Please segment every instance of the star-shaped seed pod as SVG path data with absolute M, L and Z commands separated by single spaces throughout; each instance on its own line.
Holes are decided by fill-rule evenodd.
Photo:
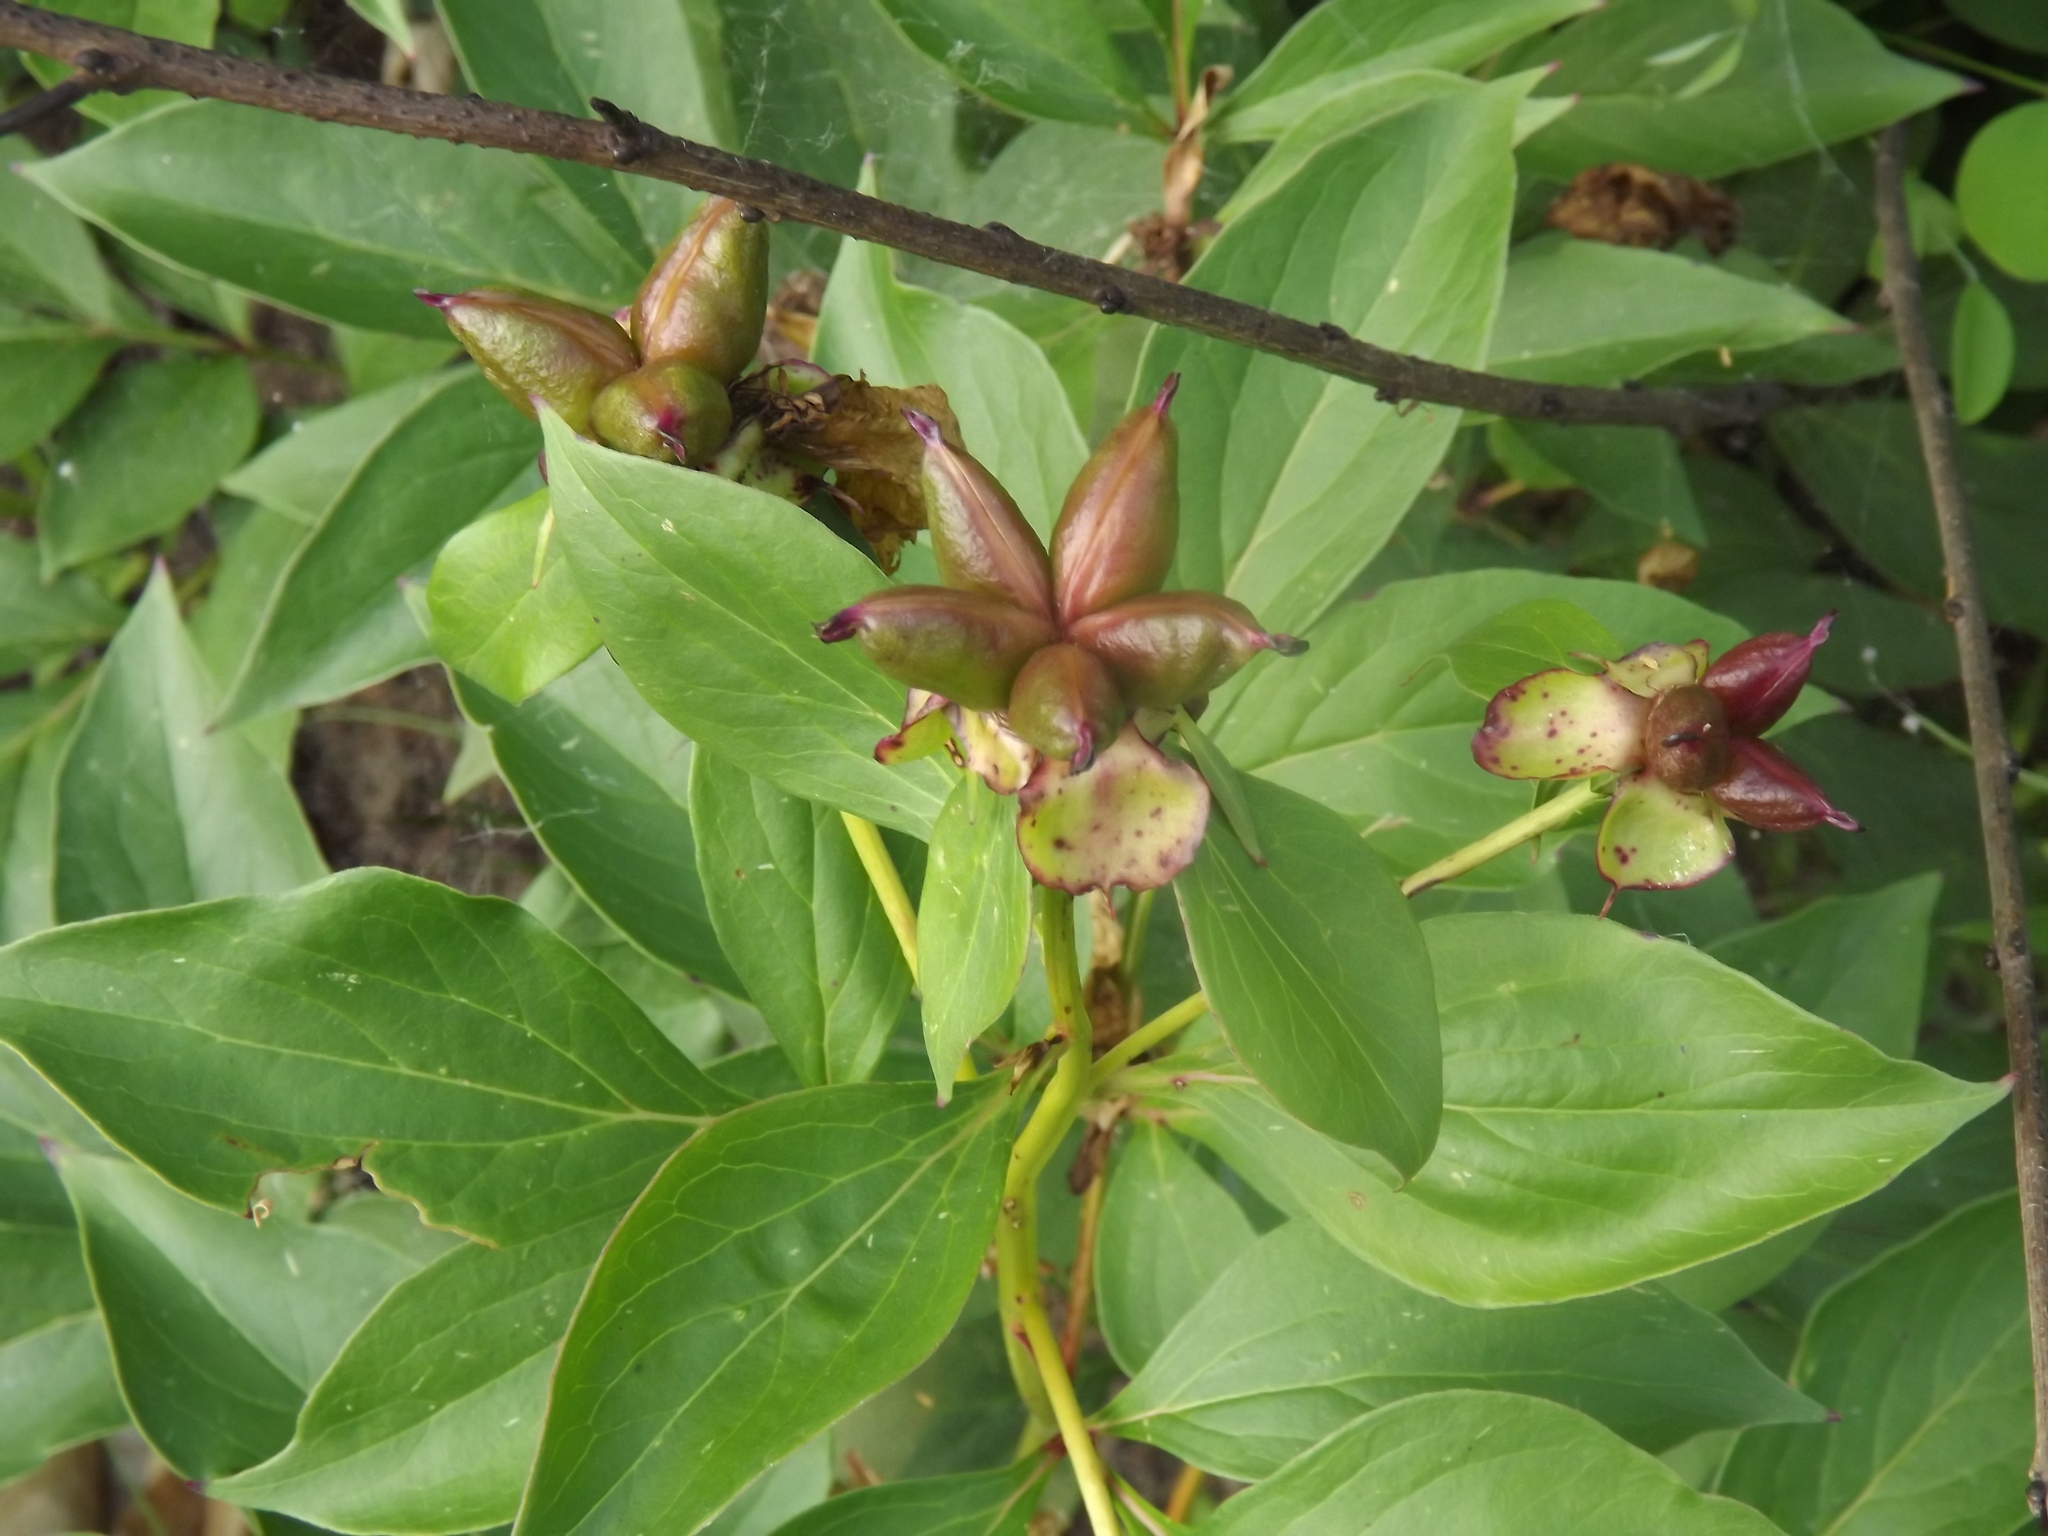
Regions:
M 1806 635 L 1766 633 L 1739 644 L 1710 665 L 1706 642 L 1648 644 L 1590 674 L 1563 667 L 1534 674 L 1496 693 L 1472 745 L 1474 760 L 1489 772 L 1511 779 L 1574 779 L 1612 772 L 1617 784 L 1600 829 L 1596 856 L 1599 872 L 1616 888 L 1673 889 L 1696 884 L 1725 866 L 1735 851 L 1727 817 L 1769 831 L 1799 831 L 1825 824 L 1847 831 L 1860 830 L 1788 757 L 1759 738 L 1790 709 L 1833 622 L 1829 613 Z
M 919 413 L 906 413 L 925 444 L 924 500 L 941 586 L 902 586 L 875 593 L 817 626 L 827 644 L 855 638 L 879 668 L 913 690 L 903 729 L 877 745 L 877 758 L 894 763 L 946 746 L 999 792 L 1022 792 L 1019 843 L 1040 882 L 1075 892 L 1118 884 L 1145 890 L 1166 882 L 1192 859 L 1207 820 L 1208 790 L 1191 767 L 1167 758 L 1154 744 L 1173 708 L 1199 703 L 1262 650 L 1298 655 L 1305 643 L 1264 631 L 1244 605 L 1212 593 L 1159 591 L 1173 562 L 1178 526 L 1176 436 L 1168 414 L 1178 376 L 1115 427 L 1076 477 L 1055 526 L 1050 554 L 995 477 Z

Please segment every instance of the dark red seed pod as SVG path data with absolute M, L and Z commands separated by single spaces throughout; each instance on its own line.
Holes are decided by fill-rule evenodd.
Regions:
M 923 493 L 932 546 L 942 581 L 949 587 L 1005 600 L 1050 618 L 1053 612 L 1049 566 L 1044 546 L 1008 493 L 977 459 L 946 442 L 937 421 L 919 411 L 905 410 L 903 416 L 924 443 Z
M 1845 831 L 1861 830 L 1857 821 L 1832 806 L 1818 786 L 1785 755 L 1765 742 L 1737 737 L 1730 744 L 1731 767 L 1726 777 L 1708 792 L 1727 814 L 1749 825 L 1773 832 L 1803 831 L 1825 823 Z
M 1008 719 L 1012 732 L 1049 758 L 1070 759 L 1074 772 L 1085 768 L 1098 748 L 1105 747 L 1122 727 L 1128 711 L 1109 672 L 1097 658 L 1076 644 L 1061 643 L 1041 649 L 1018 674 L 1009 702 Z
M 899 682 L 937 694 L 974 710 L 996 710 L 1008 704 L 1013 686 L 1026 662 L 1054 638 L 1048 621 L 1011 605 L 975 594 L 935 586 L 903 586 L 882 591 L 845 609 L 815 627 L 819 638 L 829 644 L 857 637 L 865 653 L 882 671 Z
M 1174 592 L 1141 596 L 1076 620 L 1069 627 L 1069 638 L 1090 650 L 1109 667 L 1126 701 L 1134 707 L 1167 710 L 1208 693 L 1234 674 L 1263 649 L 1294 656 L 1307 648 L 1304 641 L 1263 631 L 1247 607 L 1231 599 L 1207 592 Z
M 1178 532 L 1177 432 L 1167 415 L 1179 375 L 1167 378 L 1153 404 L 1131 412 L 1113 429 L 1084 466 L 1069 491 L 1054 531 L 1052 545 L 1053 584 L 1061 617 L 1066 624 L 1122 601 L 1158 591 L 1173 563 Z
M 1790 707 L 1808 678 L 1814 653 L 1827 637 L 1835 614 L 1831 611 L 1822 617 L 1807 636 L 1778 632 L 1756 636 L 1735 646 L 1710 666 L 1701 681 L 1721 699 L 1731 729 L 1739 735 L 1758 736 L 1779 720 Z
M 1689 792 L 1704 791 L 1719 782 L 1729 770 L 1731 734 L 1725 709 L 1717 695 L 1703 686 L 1695 684 L 1673 688 L 1654 697 L 1644 725 L 1643 746 L 1647 770 L 1672 789 Z

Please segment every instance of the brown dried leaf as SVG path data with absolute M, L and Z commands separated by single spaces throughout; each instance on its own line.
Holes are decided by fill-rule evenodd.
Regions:
M 1546 222 L 1577 238 L 1639 248 L 1669 249 L 1688 235 L 1696 235 L 1713 255 L 1719 256 L 1736 241 L 1741 213 L 1733 200 L 1717 189 L 1690 176 L 1660 173 L 1643 166 L 1620 162 L 1584 169 L 1548 207 Z

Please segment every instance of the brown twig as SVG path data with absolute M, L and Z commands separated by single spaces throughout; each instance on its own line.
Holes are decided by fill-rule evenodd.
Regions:
M 2010 1068 L 2035 1388 L 2035 1445 L 2026 1499 L 2036 1521 L 2048 1529 L 2048 1111 L 2044 1111 L 2041 1051 L 2035 1023 L 2034 971 L 2011 789 L 2016 760 L 2008 742 L 1994 656 L 1957 457 L 1953 411 L 1936 364 L 1925 318 L 1917 257 L 1913 251 L 1904 186 L 1908 129 L 1902 122 L 1881 136 L 1877 160 L 1876 204 L 1884 255 L 1884 278 L 1927 467 L 1946 570 L 1946 612 L 1955 634 L 1965 695 L 1982 831 L 1989 870 L 1995 956 L 2002 986 Z
M 498 103 L 405 90 L 217 53 L 0 0 L 0 44 L 73 62 L 96 50 L 117 68 L 122 88 L 159 88 L 332 122 L 617 169 L 733 198 L 768 213 L 1004 280 L 1246 346 L 1374 387 L 1382 401 L 1419 401 L 1553 423 L 1648 426 L 1684 433 L 1754 422 L 1779 409 L 1835 395 L 1765 382 L 1706 388 L 1598 388 L 1514 380 L 1400 354 L 1351 337 L 1337 324 L 1290 317 L 1194 288 L 1037 244 L 998 224 L 977 229 L 658 131 L 609 103 L 596 103 L 604 122 Z
M 1083 1194 L 1076 1254 L 1070 1269 L 1067 1302 L 1060 1344 L 1061 1356 L 1069 1371 L 1073 1370 L 1083 1343 L 1092 1296 L 1094 1265 L 1101 1212 L 1105 1196 L 1105 1182 L 1099 1170 Z

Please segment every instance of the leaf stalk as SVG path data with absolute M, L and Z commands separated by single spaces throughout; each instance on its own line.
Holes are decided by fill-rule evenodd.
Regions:
M 1591 779 L 1578 782 L 1552 799 L 1459 850 L 1411 874 L 1400 883 L 1403 895 L 1411 897 L 1430 887 L 1469 872 L 1523 843 L 1564 824 L 1604 795 Z

